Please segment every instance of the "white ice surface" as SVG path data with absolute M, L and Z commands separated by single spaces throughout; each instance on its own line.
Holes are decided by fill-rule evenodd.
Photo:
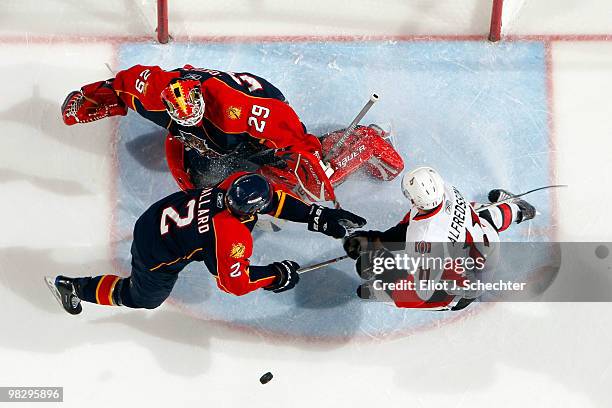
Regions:
M 0 27 L 0 72 L 4 81 L 0 99 L 0 183 L 3 219 L 0 243 L 0 385 L 64 385 L 66 406 L 237 407 L 336 406 L 569 407 L 609 407 L 609 389 L 612 384 L 611 313 L 610 304 L 507 304 L 493 306 L 477 314 L 467 313 L 454 323 L 388 341 L 317 343 L 258 337 L 215 323 L 192 318 L 167 305 L 153 312 L 89 307 L 82 316 L 73 319 L 60 311 L 41 282 L 44 274 L 94 275 L 111 271 L 110 223 L 113 121 L 102 121 L 81 129 L 62 126 L 58 107 L 67 91 L 81 84 L 109 76 L 103 63 L 113 59 L 114 48 L 102 40 L 67 43 L 28 42 L 27 36 L 97 35 L 149 35 L 154 20 L 151 3 L 62 1 L 34 2 L 4 1 Z M 612 174 L 611 139 L 612 50 L 609 42 L 553 43 L 554 126 L 557 153 L 555 180 L 572 184 L 569 190 L 558 193 L 560 237 L 567 240 L 612 240 L 612 221 L 607 207 L 612 198 L 608 183 Z M 475 25 L 421 1 L 405 7 L 406 2 L 375 3 L 376 18 L 373 24 L 362 22 L 373 7 L 344 7 L 324 2 L 290 8 L 287 2 L 247 1 L 235 3 L 235 10 L 247 5 L 256 18 L 236 17 L 236 10 L 205 14 L 217 4 L 193 14 L 188 6 L 176 9 L 175 31 L 202 34 L 261 34 L 446 33 L 459 34 L 487 32 L 488 1 L 461 3 L 484 4 Z M 555 2 L 531 0 L 531 8 L 520 13 L 523 34 L 611 33 L 609 1 Z M 265 388 L 257 380 L 267 370 L 276 376 Z M 609 258 L 594 265 L 609 272 Z M 262 7 L 268 19 L 258 18 Z M 20 41 L 4 41 L 9 35 Z

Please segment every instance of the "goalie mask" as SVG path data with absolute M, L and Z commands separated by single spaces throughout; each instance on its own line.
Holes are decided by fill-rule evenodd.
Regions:
M 430 210 L 440 205 L 444 199 L 444 183 L 440 175 L 432 167 L 420 167 L 405 173 L 402 179 L 402 190 L 404 194 L 412 203 L 416 207 L 421 210 Z
M 199 81 L 193 80 L 173 79 L 165 89 L 161 93 L 161 98 L 170 117 L 178 124 L 184 126 L 195 126 L 202 120 L 204 112 L 204 101 L 202 95 Z

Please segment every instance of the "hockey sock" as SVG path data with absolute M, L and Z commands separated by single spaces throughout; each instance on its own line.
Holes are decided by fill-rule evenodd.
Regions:
M 513 222 L 520 222 L 522 218 L 521 212 L 518 206 L 514 203 L 503 203 L 501 204 L 497 204 L 484 210 L 480 211 L 476 209 L 480 217 L 485 219 L 499 232 L 505 231 Z
M 123 286 L 123 279 L 121 277 L 113 275 L 101 275 L 103 276 L 79 278 L 74 280 L 75 287 L 78 297 L 83 301 L 104 305 L 122 305 L 120 293 Z

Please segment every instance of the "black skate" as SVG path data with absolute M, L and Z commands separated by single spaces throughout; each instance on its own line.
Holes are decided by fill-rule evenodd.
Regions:
M 45 282 L 57 300 L 67 312 L 73 315 L 81 314 L 82 310 L 81 300 L 77 295 L 73 283 L 73 279 L 62 276 L 58 276 L 55 278 L 49 277 L 45 277 Z
M 519 198 L 515 198 L 514 194 L 502 189 L 493 189 L 488 194 L 488 198 L 490 202 L 495 203 L 507 200 L 512 203 L 516 204 L 519 208 L 519 213 L 516 222 L 520 223 L 524 221 L 530 220 L 534 218 L 536 214 L 536 208 L 524 200 Z
M 501 201 L 513 198 L 514 196 L 515 195 L 511 193 L 506 190 L 500 189 L 493 189 L 495 190 L 491 190 L 488 194 L 488 199 L 491 203 L 495 203 Z

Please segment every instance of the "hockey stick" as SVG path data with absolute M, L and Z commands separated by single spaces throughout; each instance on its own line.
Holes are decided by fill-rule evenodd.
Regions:
M 550 186 L 546 186 L 527 191 L 527 192 L 522 193 L 497 202 L 486 205 L 477 209 L 477 211 L 481 211 L 500 204 L 509 203 L 516 199 L 517 198 L 527 195 L 540 190 L 556 188 L 568 187 L 568 185 L 548 185 Z
M 368 101 L 364 106 L 345 131 L 343 135 L 334 145 L 328 152 L 325 156 L 323 160 L 324 162 L 328 162 L 330 159 L 336 152 L 346 141 L 352 132 L 373 105 L 375 103 L 378 101 L 379 97 L 376 93 L 373 93 Z
M 318 263 L 301 268 L 297 271 L 297 273 L 301 274 L 315 270 L 319 269 L 326 266 L 343 260 L 349 257 L 347 256 L 349 255 L 345 255 L 338 257 L 334 258 Z

